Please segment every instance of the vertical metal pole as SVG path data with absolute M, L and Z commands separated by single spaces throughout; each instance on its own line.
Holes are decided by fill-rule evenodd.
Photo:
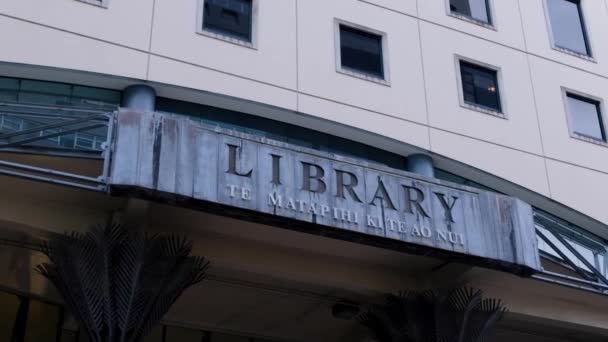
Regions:
M 55 337 L 56 342 L 60 342 L 62 341 L 63 329 L 65 310 L 63 307 L 60 307 L 59 312 L 58 318 L 56 326 L 56 339 Z
M 148 112 L 152 112 L 155 110 L 156 98 L 156 93 L 154 89 L 147 85 L 139 84 L 130 86 L 124 89 L 121 107 L 129 109 Z
M 407 171 L 425 176 L 434 178 L 435 174 L 434 173 L 434 167 L 432 157 L 426 154 L 412 154 L 407 157 L 407 163 L 406 167 Z
M 29 298 L 19 296 L 20 303 L 13 327 L 11 342 L 24 342 L 26 333 L 28 313 L 29 313 Z
M 104 163 L 103 167 L 102 180 L 107 187 L 109 181 L 111 161 L 111 156 L 113 151 L 114 145 L 113 147 L 114 141 L 114 132 L 115 120 L 117 113 L 115 112 L 109 115 L 108 122 L 108 129 L 106 141 L 106 148 L 104 152 Z

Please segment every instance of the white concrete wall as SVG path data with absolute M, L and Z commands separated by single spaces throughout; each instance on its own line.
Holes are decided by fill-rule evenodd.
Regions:
M 188 88 L 194 100 L 198 97 L 196 90 L 227 95 L 267 105 L 304 115 L 297 121 L 304 125 L 312 117 L 325 119 L 419 147 L 463 162 L 555 200 L 603 222 L 608 223 L 603 197 L 608 190 L 608 147 L 570 138 L 562 95 L 563 87 L 608 100 L 608 45 L 603 42 L 608 33 L 608 4 L 606 0 L 582 0 L 594 61 L 565 54 L 551 47 L 543 0 L 491 0 L 496 29 L 490 29 L 448 15 L 445 0 L 260 0 L 257 49 L 251 49 L 196 33 L 198 0 L 111 0 L 107 9 L 72 0 L 0 0 L 0 61 L 113 75 L 134 82 L 146 81 Z M 335 72 L 334 22 L 337 18 L 387 33 L 390 86 L 370 82 Z M 506 119 L 460 107 L 455 64 L 456 54 L 500 68 L 502 101 L 505 106 Z M 86 77 L 91 85 L 109 85 L 106 76 L 97 83 L 93 77 Z M 52 77 L 39 76 L 61 82 L 61 72 Z M 290 121 L 278 113 L 274 118 Z M 27 77 L 37 77 L 34 70 Z M 199 101 L 205 102 L 202 92 Z

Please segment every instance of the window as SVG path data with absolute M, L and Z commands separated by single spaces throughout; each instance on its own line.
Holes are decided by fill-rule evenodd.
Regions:
M 34 80 L 0 77 L 0 102 L 5 102 L 25 104 L 32 104 L 50 106 L 63 106 L 104 111 L 114 111 L 118 106 L 121 99 L 121 92 L 112 90 L 61 83 Z
M 595 140 L 606 141 L 606 136 L 600 108 L 600 102 L 592 99 L 570 93 L 566 93 L 567 104 L 570 120 L 571 129 L 572 133 L 580 137 L 590 138 Z
M 333 136 L 306 128 L 243 113 L 165 98 L 158 97 L 156 104 L 157 111 L 189 116 L 196 120 L 200 120 L 203 124 L 237 131 L 303 147 L 347 156 L 385 165 L 396 169 L 405 170 L 405 159 L 401 155 L 392 153 L 357 142 Z
M 386 77 L 383 49 L 384 39 L 383 34 L 373 32 L 338 23 L 338 42 L 339 42 L 337 54 L 338 58 L 338 70 L 350 75 L 374 81 L 385 81 Z
M 82 118 L 86 116 L 115 111 L 119 106 L 121 99 L 121 92 L 113 90 L 61 83 L 4 77 L 0 77 L 0 105 L 3 109 L 0 113 L 0 134 L 4 134 L 34 129 L 44 134 L 60 134 L 56 136 L 30 143 L 33 146 L 47 148 L 76 149 L 78 153 L 87 151 L 95 153 L 103 151 L 102 144 L 107 140 L 107 126 L 87 129 L 79 132 L 66 133 L 65 128 L 51 127 L 42 127 L 48 125 L 52 126 L 61 124 L 70 118 Z
M 459 63 L 460 67 L 463 100 L 465 104 L 483 108 L 495 112 L 502 112 L 496 70 L 466 62 L 461 60 Z
M 204 0 L 202 19 L 202 30 L 249 43 L 253 42 L 253 0 Z
M 471 19 L 482 23 L 491 24 L 491 18 L 488 4 L 488 0 L 449 0 L 450 13 L 454 14 L 461 15 Z
M 591 55 L 586 32 L 582 13 L 580 5 L 580 0 L 546 0 L 548 16 L 549 17 L 553 43 L 555 47 L 579 54 L 588 56 Z

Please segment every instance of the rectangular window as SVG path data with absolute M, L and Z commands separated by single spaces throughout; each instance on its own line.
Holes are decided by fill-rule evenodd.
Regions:
M 496 70 L 491 69 L 460 60 L 460 67 L 463 99 L 466 104 L 482 107 L 497 112 L 502 111 Z
M 341 67 L 345 69 L 377 78 L 382 79 L 385 77 L 382 45 L 383 36 L 344 25 L 339 25 Z
M 606 141 L 606 137 L 600 106 L 600 102 L 595 100 L 583 97 L 575 94 L 567 93 L 567 102 L 570 118 L 571 129 L 574 134 L 590 138 L 597 140 Z
M 16 102 L 26 104 L 38 104 L 52 106 L 56 105 L 112 111 L 116 109 L 120 102 L 121 98 L 121 94 L 119 91 L 53 82 L 22 79 L 4 77 L 0 77 L 0 101 L 11 102 Z
M 549 19 L 552 32 L 553 42 L 556 47 L 568 50 L 583 55 L 590 55 L 590 51 L 582 13 L 580 5 L 580 0 L 546 0 Z
M 490 12 L 488 4 L 488 0 L 449 0 L 450 7 L 450 11 L 455 14 L 458 14 L 483 23 L 491 24 L 491 19 Z
M 248 42 L 252 42 L 252 32 L 253 0 L 204 0 L 203 17 L 202 29 Z

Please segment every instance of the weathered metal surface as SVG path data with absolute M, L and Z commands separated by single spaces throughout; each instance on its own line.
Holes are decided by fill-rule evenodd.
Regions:
M 159 199 L 187 199 L 245 210 L 272 218 L 275 223 L 284 221 L 286 226 L 294 222 L 312 224 L 402 243 L 406 250 L 411 247 L 420 253 L 458 256 L 460 261 L 470 259 L 474 263 L 522 274 L 528 274 L 541 270 L 531 206 L 517 199 L 429 178 L 378 165 L 229 131 L 208 129 L 186 117 L 163 114 L 122 111 L 117 115 L 109 189 L 131 189 Z

